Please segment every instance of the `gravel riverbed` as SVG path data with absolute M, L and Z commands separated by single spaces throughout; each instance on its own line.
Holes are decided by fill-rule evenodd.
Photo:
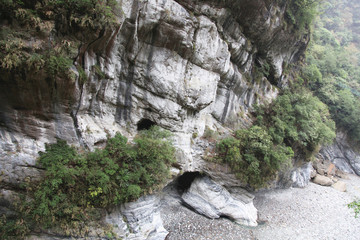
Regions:
M 347 192 L 341 192 L 330 187 L 325 187 L 311 183 L 306 188 L 294 188 L 286 189 L 266 190 L 255 193 L 254 205 L 258 209 L 259 219 L 265 223 L 253 228 L 238 225 L 229 220 L 224 218 L 212 220 L 202 216 L 181 205 L 175 198 L 167 197 L 161 212 L 164 226 L 169 231 L 168 240 L 203 240 L 208 239 L 215 240 L 249 239 L 269 240 L 290 239 L 311 239 L 328 240 L 332 239 L 341 240 L 356 240 L 360 239 L 360 218 L 354 218 L 353 210 L 348 208 L 346 205 L 356 199 L 360 199 L 360 177 L 348 174 L 346 179 L 340 179 L 347 183 Z

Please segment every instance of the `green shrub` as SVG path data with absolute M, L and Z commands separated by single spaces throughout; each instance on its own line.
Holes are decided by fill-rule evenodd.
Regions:
M 268 131 L 275 143 L 278 144 L 284 143 L 298 153 L 310 157 L 317 149 L 319 145 L 331 143 L 335 137 L 335 124 L 331 119 L 327 106 L 309 92 L 303 89 L 296 89 L 295 92 L 287 91 L 281 95 L 271 104 L 258 109 L 257 116 L 257 125 L 264 126 Z
M 29 27 L 37 27 L 42 20 L 38 17 L 40 16 L 44 19 L 49 18 L 51 15 L 55 20 L 67 18 L 69 24 L 77 24 L 82 27 L 99 28 L 103 27 L 107 25 L 112 25 L 116 23 L 115 11 L 119 11 L 116 0 L 40 0 L 29 1 L 13 0 L 0 0 L 1 13 L 4 18 L 14 18 Z M 55 13 L 49 15 L 49 11 Z
M 208 141 L 213 141 L 217 139 L 218 137 L 218 133 L 213 130 L 207 126 L 206 126 L 202 137 L 205 139 L 210 140 Z
M 28 234 L 30 230 L 28 225 L 26 221 L 22 218 L 15 219 L 13 218 L 9 218 L 4 215 L 0 215 L 0 239 L 5 240 L 7 240 L 24 239 L 27 234 Z
M 257 63 L 254 65 L 253 72 L 253 77 L 256 82 L 257 82 L 261 81 L 263 77 L 269 78 L 270 74 L 271 67 L 267 60 L 264 60 L 258 59 Z
M 93 69 L 95 73 L 98 77 L 100 80 L 106 78 L 106 76 L 104 72 L 102 71 L 100 66 L 99 65 L 95 65 L 94 64 Z
M 216 151 L 217 153 L 217 159 L 221 162 L 229 164 L 236 175 L 241 181 L 254 188 L 262 187 L 275 176 L 278 171 L 291 165 L 290 159 L 295 153 L 310 160 L 321 144 L 331 143 L 335 136 L 335 124 L 331 119 L 327 106 L 320 101 L 308 91 L 300 88 L 293 91 L 288 90 L 283 93 L 269 105 L 261 106 L 256 107 L 256 120 L 251 128 L 237 131 L 234 137 L 224 139 L 217 143 Z
M 96 209 L 113 206 L 118 204 L 135 200 L 142 195 L 150 193 L 163 184 L 169 176 L 169 166 L 175 161 L 174 154 L 174 148 L 169 140 L 170 133 L 157 127 L 141 132 L 134 140 L 134 144 L 127 143 L 127 139 L 119 134 L 109 139 L 105 149 L 85 154 L 79 154 L 75 148 L 68 145 L 62 140 L 58 140 L 56 144 L 46 145 L 46 152 L 40 152 L 39 165 L 45 169 L 44 178 L 39 182 L 29 187 L 29 193 L 32 199 L 25 204 L 26 212 L 41 226 L 46 228 L 54 226 L 69 226 L 75 228 L 79 222 L 85 222 L 97 218 Z
M 49 75 L 51 77 L 54 79 L 57 77 L 69 77 L 70 75 L 70 71 L 69 71 L 72 64 L 72 60 L 62 55 L 58 55 L 58 54 L 54 52 L 50 52 L 48 58 L 47 58 L 45 67 L 46 71 Z
M 301 32 L 309 28 L 313 20 L 314 20 L 318 13 L 317 12 L 317 7 L 320 1 L 318 0 L 289 0 L 291 1 L 287 1 L 288 5 L 286 11 L 286 16 L 289 21 Z
M 348 203 L 348 208 L 354 209 L 355 217 L 356 219 L 360 213 L 360 200 L 358 201 L 354 201 L 349 204 Z
M 275 177 L 277 171 L 291 164 L 290 159 L 293 155 L 291 148 L 280 145 L 282 144 L 275 145 L 271 137 L 266 130 L 258 126 L 254 126 L 250 128 L 236 131 L 235 136 L 230 138 L 226 138 L 220 141 L 217 145 L 217 158 L 223 162 L 228 164 L 239 179 L 244 183 L 249 185 L 250 187 L 257 188 L 265 186 L 267 182 Z
M 82 84 L 86 83 L 88 79 L 88 78 L 84 69 L 80 66 L 77 67 L 77 68 L 79 75 L 79 82 Z

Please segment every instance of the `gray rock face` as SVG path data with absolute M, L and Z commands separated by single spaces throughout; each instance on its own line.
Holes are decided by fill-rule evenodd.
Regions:
M 44 73 L 23 76 L 7 74 L 0 76 L 0 150 L 1 188 L 15 188 L 24 181 L 36 180 L 42 173 L 35 164 L 39 151 L 43 151 L 45 143 L 55 142 L 55 138 L 61 138 L 76 146 L 82 146 L 91 150 L 103 146 L 108 136 L 120 132 L 131 140 L 137 132 L 137 124 L 144 118 L 174 132 L 175 145 L 178 149 L 178 169 L 172 172 L 199 171 L 206 172 L 224 186 L 241 186 L 238 180 L 221 166 L 213 166 L 202 159 L 207 148 L 202 141 L 192 139 L 193 133 L 202 136 L 207 127 L 218 132 L 227 132 L 229 127 L 249 126 L 252 122 L 248 115 L 253 104 L 273 100 L 278 94 L 277 86 L 287 85 L 282 67 L 286 64 L 297 61 L 308 41 L 308 35 L 301 38 L 294 36 L 291 26 L 287 26 L 284 19 L 285 7 L 263 0 L 237 1 L 139 0 L 121 0 L 120 4 L 123 13 L 118 19 L 120 23 L 117 29 L 104 29 L 99 36 L 89 36 L 89 42 L 82 45 L 72 70 L 79 77 L 75 65 L 82 65 L 88 78 L 86 83 L 58 78 L 50 82 Z M 144 202 L 122 208 L 121 215 L 126 217 L 136 237 L 154 239 L 164 235 L 156 215 L 150 215 L 151 199 Z M 224 191 L 228 207 L 215 204 L 217 210 L 243 224 L 256 225 L 255 209 L 249 205 L 243 212 L 232 211 L 241 207 L 241 202 L 233 199 Z M 254 70 L 266 62 L 270 67 L 268 78 L 254 79 Z M 101 77 L 91 70 L 96 66 L 105 74 Z M 119 233 L 126 234 L 125 230 L 119 228 Z M 119 226 L 125 225 L 119 219 Z
M 311 163 L 310 162 L 296 169 L 292 172 L 291 179 L 293 183 L 292 187 L 297 187 L 302 188 L 306 187 L 309 183 L 313 172 L 314 172 L 314 169 Z
M 338 169 L 344 172 L 349 173 L 355 173 L 360 176 L 360 154 L 353 149 L 349 143 L 346 134 L 342 133 L 343 132 L 338 132 L 335 141 L 332 145 L 322 148 L 320 152 L 319 156 L 324 159 L 329 160 L 335 164 Z
M 160 200 L 158 196 L 152 195 L 141 197 L 141 198 L 134 202 L 128 203 L 121 205 L 121 207 L 114 210 L 109 214 L 105 217 L 105 222 L 114 226 L 113 231 L 120 237 L 133 240 L 164 240 L 168 233 L 163 226 L 162 220 L 160 216 Z
M 216 130 L 226 127 L 248 126 L 251 122 L 247 115 L 249 109 L 254 103 L 271 100 L 278 94 L 275 86 L 285 79 L 282 73 L 282 64 L 294 61 L 307 43 L 307 38 L 301 39 L 294 38 L 290 28 L 284 31 L 284 8 L 261 0 L 248 2 L 240 1 L 226 1 L 217 5 L 212 1 L 204 1 L 196 2 L 184 0 L 165 0 L 133 1 L 125 0 L 120 2 L 123 13 L 119 20 L 120 24 L 118 29 L 107 29 L 95 39 L 91 39 L 80 50 L 76 64 L 83 65 L 89 80 L 83 85 L 76 81 L 57 79 L 50 85 L 44 74 L 31 75 L 24 77 L 3 75 L 0 79 L 0 167 L 3 171 L 3 180 L 7 184 L 17 184 L 23 181 L 25 177 L 35 178 L 39 173 L 37 169 L 33 168 L 38 151 L 44 150 L 44 143 L 54 142 L 56 137 L 62 138 L 75 145 L 82 145 L 90 149 L 103 144 L 108 134 L 113 135 L 118 131 L 131 138 L 136 132 L 136 123 L 145 118 L 176 133 L 179 147 L 182 151 L 181 168 L 186 171 L 203 168 L 199 158 L 193 158 L 192 152 L 195 145 L 191 144 L 192 133 L 202 135 L 206 126 Z M 253 67 L 265 61 L 269 62 L 271 69 L 269 79 L 252 79 Z M 91 69 L 98 65 L 106 77 L 100 79 Z M 78 75 L 74 65 L 72 71 Z
M 210 178 L 206 176 L 204 177 L 197 177 L 192 183 L 190 187 L 182 196 L 183 201 L 188 205 L 192 207 L 195 211 L 201 214 L 214 219 L 219 217 L 224 216 L 228 217 L 238 223 L 248 226 L 257 226 L 257 211 L 253 204 L 252 200 L 244 202 L 240 200 L 233 198 L 227 190 L 210 179 Z
M 84 239 L 99 240 L 112 239 L 107 236 L 107 232 L 115 235 L 117 239 L 138 240 L 164 240 L 168 234 L 166 230 L 163 226 L 162 220 L 160 216 L 160 200 L 159 196 L 152 195 L 148 195 L 137 200 L 137 201 L 121 205 L 111 210 L 111 212 L 107 213 L 103 220 L 104 224 L 110 225 L 110 229 L 105 230 L 100 228 L 88 226 L 90 230 L 87 237 L 70 237 L 65 234 L 55 232 L 44 233 L 27 237 L 27 239 L 32 240 L 68 239 L 77 239 L 86 240 Z

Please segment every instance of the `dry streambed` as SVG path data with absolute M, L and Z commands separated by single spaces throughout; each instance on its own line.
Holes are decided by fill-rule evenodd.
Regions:
M 345 239 L 360 239 L 360 218 L 355 220 L 353 211 L 347 207 L 347 204 L 356 199 L 360 199 L 360 177 L 353 175 L 347 175 L 347 179 L 341 180 L 347 183 L 347 192 L 341 192 L 331 187 L 325 187 L 312 183 L 303 189 L 299 188 L 282 189 L 258 192 L 255 195 L 254 203 L 259 212 L 259 218 L 266 223 L 254 228 L 243 227 L 223 218 L 215 220 L 209 219 L 198 214 L 182 206 L 176 201 L 166 201 L 167 205 L 162 210 L 162 216 L 165 228 L 169 231 L 168 239 L 188 240 L 193 239 L 264 239 Z

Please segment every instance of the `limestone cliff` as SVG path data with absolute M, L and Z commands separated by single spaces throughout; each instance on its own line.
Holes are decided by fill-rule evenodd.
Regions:
M 277 87 L 286 84 L 286 76 L 283 72 L 283 67 L 298 59 L 309 40 L 306 36 L 298 37 L 284 19 L 285 5 L 278 5 L 269 1 L 226 1 L 221 4 L 211 1 L 120 1 L 122 12 L 117 28 L 99 31 L 91 42 L 84 42 L 79 49 L 72 71 L 78 75 L 75 65 L 82 65 L 89 80 L 82 85 L 78 80 L 73 81 L 58 77 L 53 82 L 42 72 L 34 74 L 30 72 L 21 73 L 7 72 L 1 74 L 0 87 L 1 156 L 2 180 L 10 184 L 20 183 L 26 176 L 33 176 L 37 170 L 32 168 L 38 151 L 44 149 L 44 143 L 53 141 L 57 138 L 62 138 L 75 145 L 82 145 L 90 149 L 103 144 L 108 134 L 112 135 L 118 131 L 130 137 L 136 133 L 138 124 L 145 119 L 177 133 L 179 146 L 183 152 L 181 162 L 183 171 L 194 170 L 197 162 L 192 159 L 192 148 L 191 139 L 192 133 L 203 134 L 205 127 L 218 131 L 225 127 L 236 127 L 249 125 L 251 121 L 247 114 L 252 105 L 258 102 L 269 101 L 277 95 Z M 59 29 L 54 26 L 47 39 L 35 39 L 27 42 L 28 47 L 34 47 L 34 42 L 45 45 Z M 256 71 L 265 64 L 270 66 L 267 78 L 256 78 Z M 104 74 L 97 74 L 92 70 L 97 66 Z
M 117 131 L 130 138 L 147 125 L 155 124 L 174 132 L 178 153 L 177 172 L 199 171 L 207 173 L 224 186 L 241 186 L 226 167 L 210 165 L 201 159 L 209 143 L 200 138 L 207 128 L 221 133 L 228 132 L 230 128 L 236 128 L 251 125 L 249 111 L 254 103 L 270 101 L 277 96 L 278 88 L 287 84 L 286 67 L 299 60 L 309 40 L 308 35 L 296 33 L 294 26 L 285 21 L 286 1 L 280 4 L 276 1 L 260 0 L 223 1 L 155 0 L 137 1 L 121 0 L 117 27 L 106 28 L 81 37 L 82 44 L 78 48 L 71 70 L 77 77 L 72 80 L 58 77 L 53 80 L 49 79 L 45 72 L 18 72 L 1 70 L 0 83 L 0 152 L 1 188 L 14 190 L 20 183 L 37 178 L 42 172 L 34 166 L 38 151 L 44 150 L 44 144 L 62 138 L 72 144 L 90 149 L 103 146 L 108 135 L 114 135 Z M 25 41 L 28 48 L 43 47 L 51 43 L 54 36 L 61 36 L 63 30 L 59 24 L 52 24 L 44 37 L 33 36 Z M 80 81 L 79 65 L 84 70 L 88 80 L 84 83 Z

